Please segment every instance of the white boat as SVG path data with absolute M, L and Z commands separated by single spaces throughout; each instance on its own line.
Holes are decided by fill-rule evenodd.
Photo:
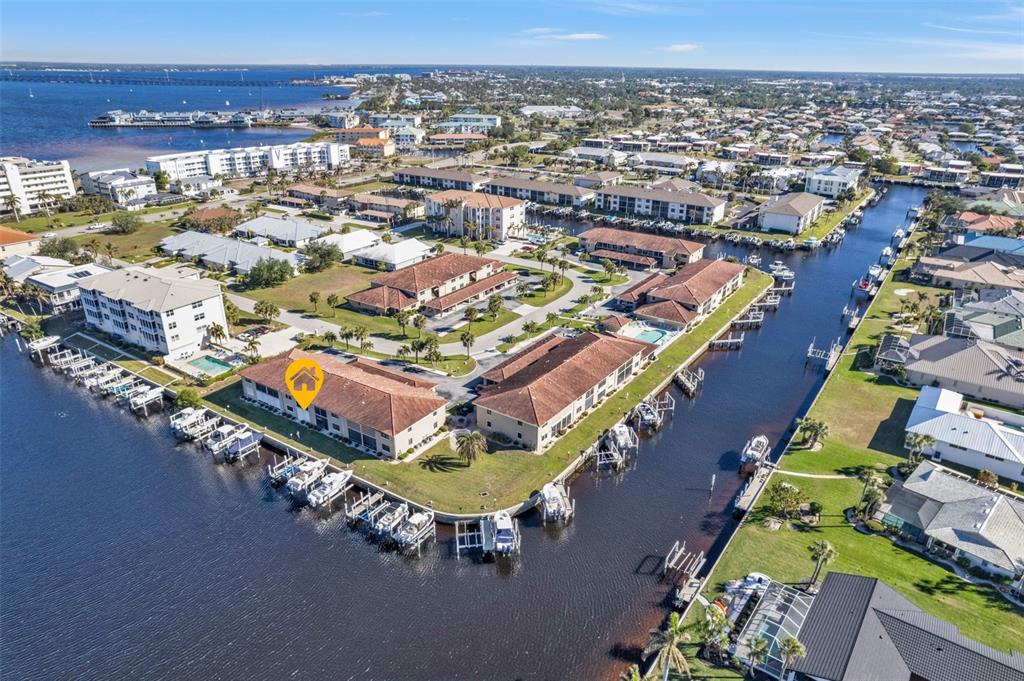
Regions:
M 644 426 L 648 426 L 656 428 L 661 425 L 661 415 L 655 407 L 646 400 L 637 405 L 637 413 L 640 424 Z
M 505 511 L 499 511 L 494 514 L 493 519 L 495 531 L 495 552 L 501 555 L 510 555 L 515 549 L 515 532 L 512 517 Z
M 326 503 L 341 490 L 352 476 L 352 470 L 345 470 L 340 472 L 334 472 L 326 474 L 307 494 L 307 499 L 309 506 L 316 508 Z
M 774 272 L 784 270 L 788 268 L 783 261 L 779 260 L 775 260 L 769 267 L 770 271 L 774 273 Z
M 325 463 L 319 460 L 311 459 L 300 464 L 297 472 L 288 479 L 286 486 L 289 493 L 293 495 L 297 495 L 304 492 L 319 480 L 325 467 Z
M 893 250 L 887 245 L 882 251 L 880 256 L 879 263 L 885 264 L 889 262 L 893 254 Z
M 433 515 L 430 513 L 419 511 L 410 516 L 396 528 L 392 534 L 392 538 L 400 547 L 404 548 L 417 545 L 434 520 Z
M 609 441 L 617 450 L 622 451 L 626 450 L 635 445 L 636 441 L 636 436 L 634 431 L 625 423 L 618 423 L 609 430 L 608 437 Z
M 873 281 L 878 282 L 881 278 L 883 270 L 882 266 L 876 264 L 869 267 L 868 272 L 868 278 Z
M 572 512 L 571 504 L 567 491 L 563 485 L 559 483 L 549 482 L 542 487 L 541 494 L 541 504 L 543 516 L 545 521 L 552 520 L 556 521 L 568 519 Z
M 741 463 L 745 464 L 752 463 L 758 465 L 766 461 L 770 453 L 771 447 L 769 439 L 765 434 L 760 434 L 747 441 L 741 453 Z
M 761 256 L 757 254 L 749 254 L 745 260 L 746 264 L 756 267 L 760 265 L 762 261 Z
M 783 281 L 791 281 L 795 279 L 795 275 L 794 271 L 786 267 L 778 270 L 774 270 L 772 274 L 774 278 Z

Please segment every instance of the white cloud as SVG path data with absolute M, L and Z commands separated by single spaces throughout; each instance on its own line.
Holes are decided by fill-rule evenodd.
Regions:
M 701 45 L 692 43 L 683 43 L 681 44 L 673 44 L 662 48 L 664 52 L 681 53 L 693 52 L 701 48 Z
M 997 35 L 1020 36 L 1024 35 L 1024 31 L 1011 31 L 997 30 L 975 29 L 970 28 L 949 26 L 940 24 L 924 23 L 925 27 L 947 31 L 963 33 L 991 35 Z
M 556 32 L 556 29 L 547 27 L 538 27 L 534 28 L 525 29 L 522 33 L 530 35 L 548 34 Z
M 538 35 L 537 37 L 544 40 L 569 41 L 596 41 L 608 39 L 608 36 L 599 33 L 587 32 L 576 32 L 574 33 L 551 33 Z

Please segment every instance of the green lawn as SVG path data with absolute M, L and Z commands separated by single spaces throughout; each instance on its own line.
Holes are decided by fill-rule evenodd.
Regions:
M 957 625 L 966 635 L 988 645 L 1005 650 L 1013 646 L 1021 648 L 1019 632 L 1024 611 L 1013 607 L 991 587 L 974 585 L 959 579 L 950 570 L 910 551 L 901 549 L 885 537 L 862 534 L 846 523 L 843 512 L 857 503 L 863 486 L 855 477 L 864 468 L 886 469 L 904 459 L 903 428 L 918 392 L 853 368 L 854 350 L 875 344 L 901 307 L 900 303 L 917 297 L 895 295 L 899 288 L 922 292 L 933 302 L 941 291 L 887 279 L 850 343 L 851 350 L 834 369 L 810 414 L 827 422 L 831 432 L 820 451 L 810 451 L 795 442 L 781 460 L 781 471 L 847 476 L 839 479 L 818 479 L 777 474 L 774 480 L 784 480 L 798 486 L 810 499 L 824 505 L 820 523 L 816 526 L 795 525 L 772 532 L 763 525 L 766 515 L 763 499 L 750 513 L 716 567 L 704 592 L 710 597 L 720 592 L 724 582 L 756 570 L 782 582 L 795 583 L 809 578 L 814 568 L 807 546 L 820 539 L 828 540 L 838 550 L 837 560 L 825 568 L 880 578 L 929 613 Z M 894 270 L 903 270 L 910 264 L 903 259 Z
M 629 276 L 617 273 L 609 274 L 603 271 L 596 271 L 585 268 L 582 270 L 590 275 L 594 283 L 603 286 L 612 286 L 621 285 L 629 282 Z
M 146 223 L 137 231 L 131 234 L 121 234 L 105 232 L 99 232 L 71 237 L 80 248 L 93 241 L 102 247 L 109 243 L 113 244 L 116 250 L 114 254 L 115 258 L 133 262 L 139 262 L 156 256 L 154 249 L 162 239 L 176 232 L 171 226 L 176 219 L 169 219 L 157 222 Z M 101 256 L 104 251 L 100 250 Z
M 533 289 L 525 295 L 516 297 L 521 302 L 536 307 L 542 307 L 553 301 L 557 300 L 568 293 L 572 288 L 572 280 L 567 277 L 563 276 L 557 284 L 551 290 Z M 549 272 L 527 267 L 515 265 L 517 266 L 509 266 L 509 270 L 521 273 L 526 272 L 543 278 Z
M 779 476 L 775 479 L 787 480 L 802 490 L 810 499 L 821 503 L 823 507 L 820 525 L 785 527 L 773 532 L 763 526 L 765 514 L 762 503 L 755 507 L 717 566 L 706 590 L 707 597 L 720 593 L 725 581 L 743 576 L 752 571 L 762 572 L 779 581 L 793 583 L 810 578 L 814 565 L 807 546 L 820 539 L 828 540 L 838 551 L 837 559 L 825 569 L 865 575 L 881 579 L 927 612 L 959 626 L 965 635 L 999 649 L 1021 648 L 1020 628 L 1024 622 L 1024 611 L 1013 607 L 991 587 L 973 585 L 958 578 L 945 567 L 933 563 L 916 554 L 898 547 L 884 537 L 862 534 L 845 522 L 843 511 L 858 499 L 862 486 L 856 479 L 828 480 Z
M 869 187 L 854 200 L 837 210 L 826 212 L 812 225 L 798 235 L 799 239 L 815 238 L 820 240 L 875 192 Z M 724 234 L 734 233 L 743 236 L 752 236 L 767 241 L 774 239 L 797 238 L 797 236 L 782 233 L 764 232 L 753 230 L 746 230 L 730 229 L 712 226 L 705 228 Z
M 110 220 L 114 213 L 93 214 L 86 212 L 55 213 L 48 219 L 45 215 L 26 218 L 22 218 L 20 222 L 4 222 L 4 226 L 26 232 L 32 233 L 48 231 L 55 228 L 82 225 Z M 189 207 L 192 203 L 187 202 L 171 206 L 156 206 L 136 211 L 132 214 L 143 215 L 173 211 L 180 211 Z
M 438 510 L 467 513 L 494 508 L 509 507 L 526 499 L 554 477 L 640 400 L 659 385 L 767 287 L 772 282 L 768 274 L 752 272 L 742 288 L 692 332 L 679 338 L 630 384 L 612 396 L 582 420 L 550 449 L 541 455 L 512 450 L 495 451 L 484 456 L 468 468 L 454 460 L 447 445 L 439 445 L 410 465 L 397 466 L 376 462 L 366 462 L 363 472 L 376 482 L 387 481 L 391 490 L 422 502 L 430 500 Z M 478 496 L 486 490 L 487 497 Z
M 509 310 L 503 308 L 493 320 L 490 315 L 486 313 L 477 321 L 471 325 L 467 324 L 455 330 L 445 334 L 439 337 L 439 342 L 442 344 L 460 341 L 460 337 L 463 332 L 469 330 L 477 337 L 482 336 L 513 322 L 521 316 Z

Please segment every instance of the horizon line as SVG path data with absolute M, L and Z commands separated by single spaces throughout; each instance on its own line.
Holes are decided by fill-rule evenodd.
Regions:
M 707 71 L 770 73 L 880 75 L 982 77 L 1013 77 L 1024 78 L 1024 72 L 1010 71 L 1002 72 L 894 71 L 846 70 L 809 70 L 786 68 L 758 68 L 698 66 L 632 66 L 553 64 L 511 64 L 403 62 L 387 63 L 297 63 L 282 62 L 276 63 L 136 61 L 102 61 L 98 62 L 65 60 L 15 59 L 8 60 L 0 57 L 0 67 L 7 68 L 9 64 L 54 64 L 84 66 L 189 66 L 266 68 L 283 67 L 315 68 L 320 67 L 379 67 L 383 68 L 410 67 L 429 67 L 442 68 L 463 67 L 486 68 L 565 68 L 619 70 Z

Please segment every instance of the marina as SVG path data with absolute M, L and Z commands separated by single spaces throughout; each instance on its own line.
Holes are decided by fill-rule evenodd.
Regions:
M 495 535 L 476 523 L 476 536 L 457 550 L 455 528 L 438 527 L 436 548 L 425 546 L 412 567 L 399 552 L 385 552 L 334 518 L 286 512 L 292 502 L 273 488 L 263 466 L 216 466 L 176 440 L 165 417 L 141 420 L 90 399 L 86 390 L 67 391 L 67 380 L 17 359 L 13 341 L 2 343 L 5 372 L 0 415 L 5 432 L 25 445 L 0 462 L 0 470 L 10 484 L 2 540 L 8 547 L 38 532 L 40 519 L 30 514 L 29 490 L 75 504 L 76 519 L 48 520 L 44 546 L 30 554 L 14 554 L 4 614 L 23 623 L 12 635 L 6 665 L 21 678 L 42 678 L 23 662 L 41 655 L 42 631 L 69 638 L 61 658 L 46 663 L 51 676 L 73 677 L 76 661 L 91 657 L 95 673 L 111 677 L 189 676 L 189 661 L 167 653 L 180 646 L 204 649 L 203 673 L 276 679 L 295 669 L 288 656 L 302 655 L 319 674 L 335 668 L 367 669 L 364 678 L 480 678 L 501 664 L 522 678 L 605 678 L 624 665 L 610 644 L 643 645 L 637 633 L 660 622 L 664 611 L 650 604 L 675 597 L 677 585 L 635 578 L 636 565 L 648 554 L 660 562 L 675 541 L 712 562 L 737 524 L 732 515 L 743 479 L 736 474 L 744 442 L 755 432 L 779 442 L 825 378 L 820 372 L 802 372 L 807 338 L 836 338 L 847 326 L 838 313 L 850 300 L 847 284 L 876 260 L 908 202 L 919 203 L 924 190 L 895 186 L 836 250 L 798 251 L 784 256 L 802 285 L 761 329 L 748 333 L 742 353 L 707 353 L 690 369 L 703 369 L 707 377 L 696 398 L 679 407 L 658 431 L 639 434 L 635 468 L 605 486 L 588 466 L 572 483 L 571 493 L 582 522 L 543 525 L 538 511 L 515 518 L 523 560 L 498 559 L 495 569 L 480 570 L 475 562 L 486 541 L 496 549 Z M 45 558 L 56 550 L 75 560 L 102 559 L 110 583 L 141 586 L 130 593 L 111 592 L 81 575 L 57 569 Z M 461 642 L 443 659 L 433 659 L 420 623 L 440 612 L 460 612 L 448 625 L 450 638 Z M 337 646 L 334 613 L 375 611 L 400 608 L 405 615 L 346 629 L 346 646 Z M 22 395 L 61 410 L 45 444 L 28 438 L 33 411 Z M 71 616 L 55 619 L 46 605 L 65 597 L 56 585 L 70 582 L 80 595 Z M 522 652 L 509 669 L 506 652 L 485 643 L 496 626 L 508 632 Z M 135 545 L 157 531 L 171 543 L 149 554 L 110 551 L 108 547 Z M 234 587 L 262 574 L 259 600 L 239 599 Z M 210 416 L 198 410 L 173 421 L 185 435 Z M 119 622 L 131 622 L 131 649 L 106 636 Z M 111 514 L 109 496 L 93 493 L 112 484 L 123 491 L 116 514 Z M 742 253 L 742 244 L 715 243 L 711 252 Z M 96 427 L 87 442 L 73 424 L 84 419 Z M 533 606 L 527 622 L 512 617 L 523 601 Z M 161 620 L 137 618 L 133 612 L 167 611 Z M 316 608 L 294 608 L 316 591 Z M 184 583 L 188 585 L 185 608 L 174 608 Z M 240 644 L 252 635 L 267 643 L 256 648 Z M 599 550 L 608 558 L 599 565 L 587 558 Z M 68 475 L 52 476 L 54 463 L 67 467 Z M 719 478 L 711 493 L 704 482 L 714 474 Z M 579 624 L 568 631 L 561 625 L 567 618 Z M 609 641 L 609 646 L 586 645 L 596 639 Z M 727 417 L 730 429 L 715 426 Z M 609 544 L 630 538 L 609 552 Z

